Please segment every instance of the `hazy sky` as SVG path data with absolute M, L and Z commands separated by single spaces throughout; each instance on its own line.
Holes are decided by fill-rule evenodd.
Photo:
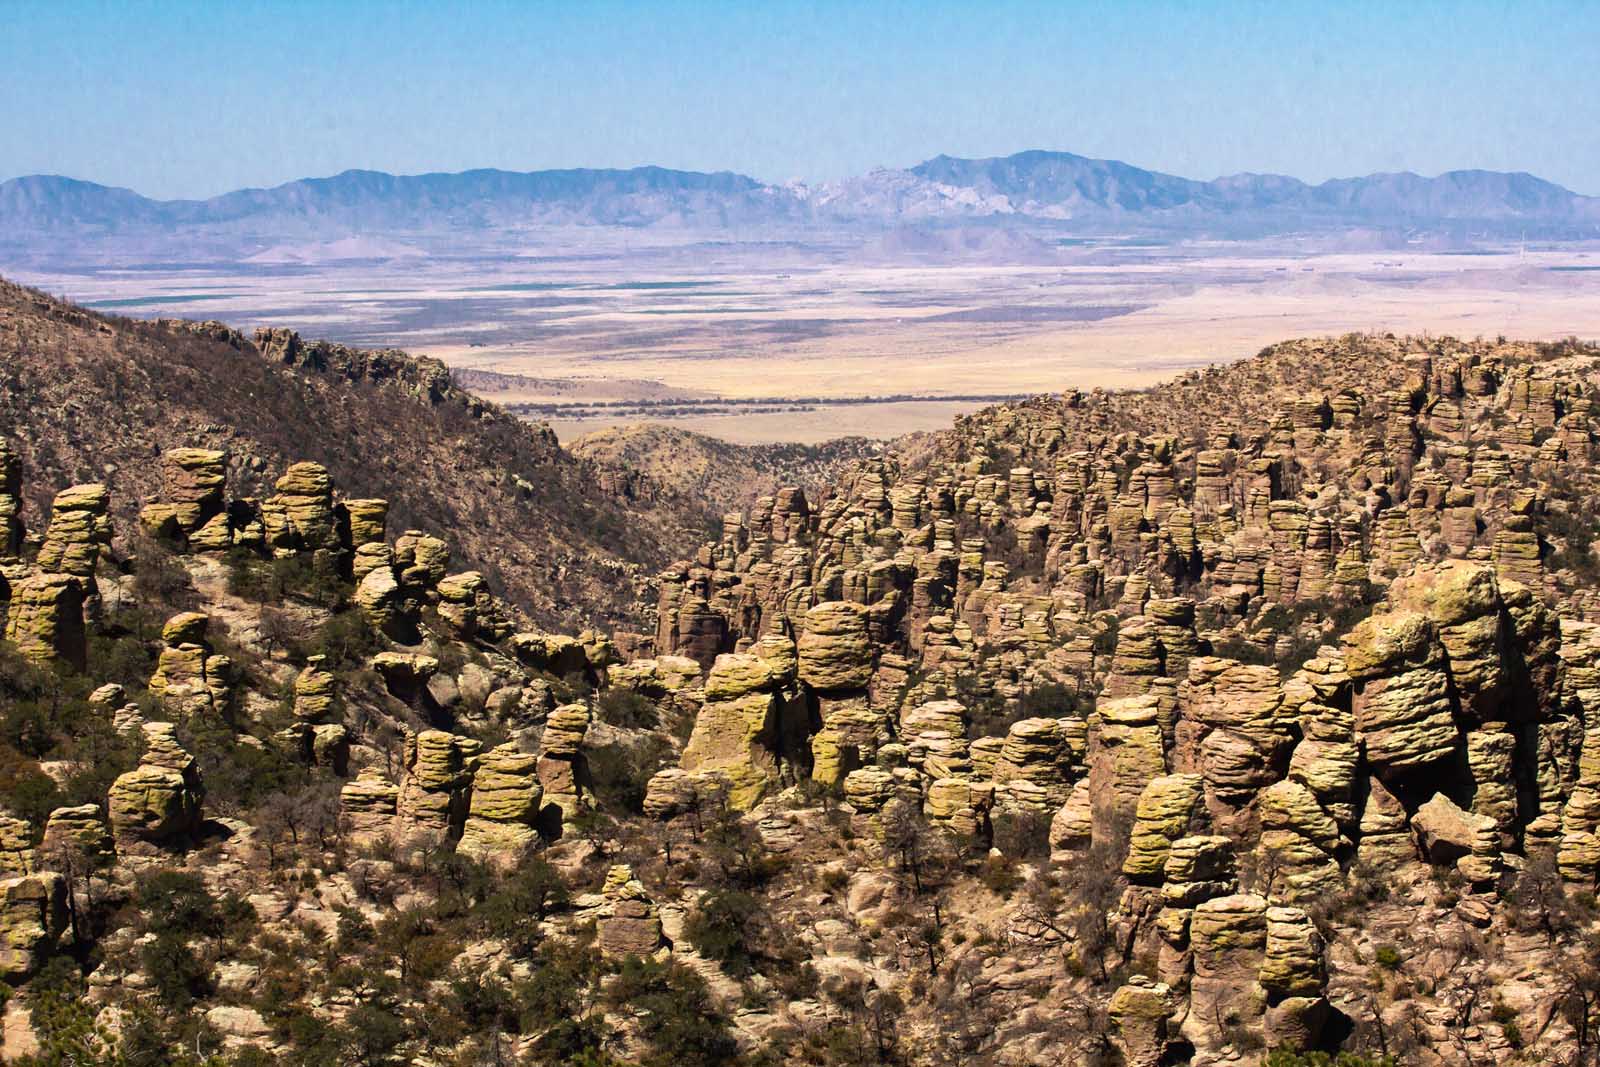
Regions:
M 740 171 L 766 180 L 839 178 L 877 165 L 908 166 L 934 154 L 999 155 L 1030 148 L 1066 149 L 1205 179 L 1246 169 L 1288 173 L 1311 180 L 1404 168 L 1430 174 L 1461 167 L 1528 170 L 1582 192 L 1600 195 L 1600 1 L 1499 3 L 1004 3 L 471 3 L 113 2 L 0 0 L 0 178 L 39 172 L 68 174 L 165 197 L 197 196 L 361 167 L 408 173 L 490 166 L 514 169 L 642 164 Z

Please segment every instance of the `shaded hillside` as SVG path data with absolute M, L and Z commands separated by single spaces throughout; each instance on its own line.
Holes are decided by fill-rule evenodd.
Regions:
M 883 446 L 863 438 L 846 438 L 815 445 L 790 444 L 740 445 L 655 422 L 597 430 L 574 439 L 565 446 L 572 455 L 595 462 L 600 468 L 637 474 L 636 493 L 695 506 L 714 514 L 747 507 L 759 497 L 789 484 L 813 491 L 832 482 L 849 462 L 876 455 Z
M 243 495 L 269 496 L 274 474 L 298 459 L 322 463 L 352 496 L 385 496 L 393 502 L 391 526 L 450 530 L 460 566 L 480 569 L 541 622 L 615 617 L 634 602 L 634 577 L 661 562 L 669 549 L 699 535 L 706 521 L 698 509 L 624 500 L 606 488 L 619 480 L 564 452 L 548 431 L 527 424 L 452 386 L 442 365 L 396 352 L 363 352 L 332 345 L 304 343 L 285 330 L 257 336 L 262 346 L 218 325 L 137 322 L 98 316 L 19 287 L 0 283 L 0 434 L 10 437 L 33 472 L 25 518 L 37 530 L 55 488 L 75 481 L 106 481 L 118 516 L 131 518 L 137 498 L 158 495 L 161 451 L 190 444 L 228 450 L 231 480 Z

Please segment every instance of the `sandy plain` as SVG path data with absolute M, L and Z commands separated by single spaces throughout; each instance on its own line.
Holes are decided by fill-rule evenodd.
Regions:
M 1187 369 L 1251 355 L 1265 345 L 1294 336 L 1380 331 L 1535 338 L 1600 337 L 1600 247 L 1500 248 L 1470 252 L 1303 252 L 1189 245 L 1175 248 L 1106 248 L 1044 264 L 866 264 L 785 250 L 723 249 L 587 259 L 471 258 L 260 266 L 180 266 L 24 276 L 20 280 L 115 313 L 221 319 L 244 329 L 269 323 L 360 345 L 402 347 L 481 374 L 467 383 L 488 397 L 554 426 L 563 440 L 596 427 L 655 419 L 739 442 L 818 441 L 854 433 L 878 438 L 948 425 L 953 415 L 1006 396 L 1073 389 L 1140 387 Z

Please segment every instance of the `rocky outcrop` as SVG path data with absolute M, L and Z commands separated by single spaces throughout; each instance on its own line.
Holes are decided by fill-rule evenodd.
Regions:
M 508 743 L 490 749 L 481 756 L 472 778 L 470 804 L 457 851 L 467 855 L 504 865 L 514 865 L 538 838 L 537 826 L 544 792 L 537 775 L 537 756 L 517 750 L 515 744 Z
M 705 685 L 705 702 L 695 720 L 694 727 L 679 765 L 689 773 L 717 772 L 727 784 L 727 801 L 737 811 L 748 811 L 778 779 L 782 727 L 780 721 L 783 705 L 777 694 L 778 678 L 767 661 L 753 654 L 723 654 L 715 660 Z
M 468 814 L 473 773 L 477 765 L 480 745 L 475 739 L 438 730 L 425 730 L 407 737 L 403 757 L 403 775 L 396 803 L 396 831 L 401 839 L 424 845 L 436 845 L 459 838 Z
M 610 868 L 602 888 L 603 902 L 598 910 L 595 922 L 597 944 L 604 956 L 613 960 L 651 956 L 665 945 L 662 926 L 657 909 L 628 865 L 615 865 Z
M 112 525 L 108 514 L 110 493 L 102 484 L 83 484 L 63 490 L 54 499 L 50 521 L 36 561 L 39 570 L 50 573 L 71 575 L 92 581 L 102 547 L 111 543 Z
M 291 465 L 275 483 L 276 493 L 261 502 L 260 511 L 266 545 L 273 554 L 280 558 L 291 557 L 303 552 L 324 552 L 336 556 L 342 547 L 333 500 L 333 483 L 326 468 L 317 463 L 302 462 Z
M 84 620 L 85 602 L 85 587 L 81 579 L 70 574 L 33 572 L 11 585 L 4 635 L 24 656 L 41 663 L 59 663 L 81 670 L 86 666 L 87 634 Z
M 1168 985 L 1137 974 L 1111 996 L 1106 1013 L 1112 1028 L 1111 1039 L 1127 1067 L 1159 1067 L 1169 1061 L 1168 1053 L 1176 1034 L 1170 1020 L 1181 1002 Z
M 20 555 L 24 531 L 22 516 L 22 463 L 7 439 L 0 438 L 0 562 L 15 560 Z
M 370 844 L 394 835 L 400 789 L 374 768 L 366 768 L 355 778 L 342 786 L 340 798 L 341 818 L 346 836 L 355 843 Z
M 54 871 L 0 880 L 0 978 L 10 982 L 24 980 L 37 971 L 44 961 L 61 947 L 69 931 L 66 880 Z
M 114 841 L 104 814 L 96 804 L 56 808 L 47 820 L 39 848 L 43 866 L 76 874 L 104 867 L 111 863 L 114 857 Z
M 228 712 L 235 679 L 234 665 L 228 657 L 214 652 L 208 642 L 209 618 L 202 612 L 185 612 L 170 618 L 162 628 L 162 644 L 156 670 L 149 683 L 149 691 L 177 716 L 222 716 Z
M 543 792 L 543 807 L 540 814 L 540 833 L 549 838 L 559 838 L 587 804 L 592 791 L 583 745 L 591 720 L 591 712 L 586 704 L 568 704 L 554 709 L 547 719 L 536 769 Z
M 165 477 L 165 489 L 162 499 L 146 505 L 140 512 L 140 524 L 147 534 L 183 549 L 222 551 L 233 545 L 233 534 L 226 511 L 227 454 L 222 451 L 198 448 L 180 448 L 167 451 L 162 457 Z
M 171 723 L 157 722 L 143 725 L 145 751 L 138 767 L 116 778 L 107 796 L 109 816 L 119 854 L 178 848 L 188 843 L 199 830 L 204 789 L 195 760 L 178 742 L 175 729 Z

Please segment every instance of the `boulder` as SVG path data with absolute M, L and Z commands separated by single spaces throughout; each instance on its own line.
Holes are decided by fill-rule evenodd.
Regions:
M 842 601 L 820 603 L 806 613 L 803 630 L 797 644 L 799 678 L 813 690 L 832 693 L 863 689 L 871 679 L 873 660 L 865 610 L 861 605 Z

